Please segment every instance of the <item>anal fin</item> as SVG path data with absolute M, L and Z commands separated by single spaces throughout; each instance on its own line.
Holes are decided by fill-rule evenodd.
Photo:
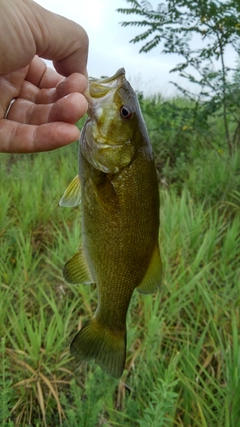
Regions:
M 140 285 L 136 288 L 140 293 L 151 293 L 155 292 L 160 285 L 161 284 L 162 274 L 162 263 L 159 248 L 160 247 L 156 246 L 153 252 L 152 258 L 146 273 L 143 280 Z
M 90 284 L 94 282 L 86 260 L 84 254 L 83 250 L 81 247 L 76 254 L 66 262 L 63 268 L 63 276 L 66 282 L 72 284 Z

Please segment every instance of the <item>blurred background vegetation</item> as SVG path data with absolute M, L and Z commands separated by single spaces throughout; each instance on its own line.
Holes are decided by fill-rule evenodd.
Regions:
M 220 69 L 213 75 L 210 65 L 205 70 L 203 86 L 195 82 L 201 88 L 198 94 L 180 88 L 180 94 L 172 99 L 165 99 L 162 93 L 145 99 L 139 92 L 139 100 L 153 146 L 158 174 L 161 203 L 161 227 L 159 239 L 164 265 L 164 281 L 158 293 L 145 296 L 134 293 L 128 315 L 128 343 L 126 368 L 119 382 L 107 376 L 95 365 L 83 364 L 78 368 L 69 354 L 68 347 L 77 330 L 94 312 L 97 302 L 96 289 L 87 285 L 71 286 L 62 281 L 61 268 L 81 243 L 80 210 L 59 208 L 58 203 L 67 185 L 77 173 L 78 142 L 54 152 L 29 155 L 2 155 L 0 173 L 0 260 L 0 367 L 0 426 L 65 427 L 123 426 L 237 427 L 240 423 L 240 195 L 240 68 L 237 60 L 231 70 L 220 60 Z M 239 2 L 205 2 L 165 2 L 176 20 L 183 6 L 193 14 L 187 17 L 192 27 L 202 24 L 215 31 L 221 44 L 216 45 L 224 51 L 220 36 L 226 30 L 228 40 L 238 45 Z M 148 2 L 128 1 L 130 10 L 154 23 L 163 22 L 160 18 L 165 9 L 152 10 Z M 227 12 L 223 8 L 227 5 L 236 9 Z M 207 81 L 211 83 L 212 89 L 205 90 Z M 204 17 L 199 11 L 200 5 L 204 10 Z M 187 69 L 179 65 L 180 72 Z

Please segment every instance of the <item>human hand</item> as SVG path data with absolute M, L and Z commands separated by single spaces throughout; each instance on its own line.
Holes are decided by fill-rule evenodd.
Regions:
M 77 24 L 64 18 L 49 12 L 30 0 L 10 0 L 1 4 L 0 29 L 0 152 L 31 152 L 52 150 L 72 142 L 78 138 L 80 132 L 74 124 L 87 111 L 87 102 L 83 94 L 87 86 L 87 76 L 86 67 L 88 47 L 88 39 L 84 30 Z M 52 60 L 57 72 L 47 66 L 38 56 Z M 4 118 L 12 99 L 17 99 L 11 106 L 6 118 Z

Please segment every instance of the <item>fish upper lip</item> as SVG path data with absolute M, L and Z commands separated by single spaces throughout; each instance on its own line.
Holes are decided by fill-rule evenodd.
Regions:
M 115 80 L 122 75 L 126 76 L 125 75 L 125 70 L 123 67 L 119 69 L 113 76 L 104 78 L 102 79 L 91 79 L 90 82 L 101 84 L 105 84 L 110 83 Z
M 111 91 L 118 88 L 118 86 L 121 86 L 122 82 L 122 81 L 121 77 L 125 78 L 125 70 L 124 68 L 120 68 L 112 77 L 101 79 L 91 79 L 89 80 L 89 84 L 85 92 L 84 91 L 84 95 L 89 103 L 90 104 L 98 99 L 101 99 L 105 97 Z

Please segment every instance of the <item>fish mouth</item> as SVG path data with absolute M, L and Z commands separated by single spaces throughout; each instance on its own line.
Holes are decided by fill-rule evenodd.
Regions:
M 113 76 L 104 78 L 102 79 L 90 79 L 89 81 L 89 85 L 87 89 L 84 94 L 89 104 L 89 114 L 91 117 L 91 105 L 93 104 L 93 100 L 98 100 L 96 99 L 102 98 L 108 95 L 108 93 L 120 87 L 125 79 L 125 70 L 124 68 L 120 68 Z
M 115 81 L 118 77 L 124 75 L 125 77 L 125 70 L 122 66 L 112 77 L 105 77 L 101 79 L 90 78 L 90 82 L 97 82 L 102 84 L 111 83 L 113 81 Z

